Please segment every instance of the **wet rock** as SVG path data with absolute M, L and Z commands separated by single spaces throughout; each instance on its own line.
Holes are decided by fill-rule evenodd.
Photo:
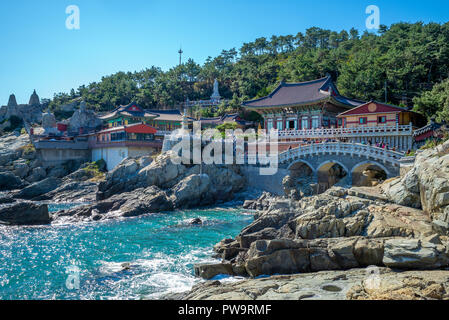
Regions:
M 19 192 L 15 194 L 15 198 L 24 199 L 32 199 L 54 190 L 58 187 L 61 182 L 61 180 L 56 178 L 45 178 L 47 179 L 32 184 L 19 191 Z
M 14 204 L 5 206 L 0 208 L 0 223 L 4 224 L 13 225 L 43 225 L 48 224 L 52 221 L 48 211 L 48 206 L 45 204 L 38 204 L 30 202 L 20 202 Z
M 198 277 L 209 280 L 218 275 L 234 275 L 234 272 L 231 264 L 219 263 L 221 264 L 203 264 L 195 265 L 194 268 L 195 275 Z
M 55 213 L 54 218 L 57 221 L 62 219 L 74 222 L 110 219 L 121 217 L 132 217 L 151 213 L 155 213 L 173 210 L 172 204 L 169 200 L 165 192 L 153 186 L 145 189 L 139 189 L 129 193 L 124 193 L 96 203 L 82 206 L 68 210 L 63 210 Z
M 36 167 L 38 168 L 34 168 L 31 173 L 26 179 L 28 182 L 33 183 L 38 182 L 46 178 L 46 170 L 41 167 Z
M 441 256 L 436 244 L 426 242 L 416 239 L 393 239 L 385 242 L 385 245 L 383 262 L 387 267 L 406 269 L 435 269 L 447 264 L 448 260 L 445 254 Z
M 190 225 L 202 225 L 203 223 L 203 221 L 199 218 L 193 218 L 195 219 L 191 219 L 189 222 Z
M 7 190 L 12 190 L 21 188 L 23 185 L 23 183 L 19 177 L 10 172 L 0 172 L 0 191 Z
M 210 183 L 210 179 L 208 175 L 204 174 L 200 175 L 192 175 L 186 178 L 177 184 L 173 189 L 173 193 L 171 199 L 175 207 L 180 208 L 182 207 L 187 208 L 197 206 L 202 203 L 211 203 L 211 199 L 205 198 L 210 194 L 209 192 L 212 187 Z

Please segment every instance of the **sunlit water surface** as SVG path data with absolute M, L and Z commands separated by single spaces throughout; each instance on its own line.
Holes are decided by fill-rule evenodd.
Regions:
M 213 245 L 225 237 L 234 237 L 253 220 L 253 216 L 240 210 L 225 207 L 211 209 L 183 211 L 149 215 L 117 221 L 38 227 L 10 227 L 0 226 L 0 299 L 127 299 L 158 298 L 167 293 L 187 291 L 198 281 L 193 275 L 193 264 L 216 261 L 211 258 Z M 189 224 L 189 219 L 200 217 L 204 222 L 203 226 L 193 226 Z M 54 211 L 69 206 L 59 204 L 49 207 Z M 123 268 L 123 263 L 130 263 L 130 268 Z M 76 279 L 79 272 L 79 290 Z

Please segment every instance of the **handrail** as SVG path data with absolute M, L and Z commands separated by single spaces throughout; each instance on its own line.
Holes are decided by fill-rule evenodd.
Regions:
M 403 134 L 413 134 L 413 129 L 412 125 L 397 125 L 395 126 L 388 126 L 366 127 L 338 128 L 305 129 L 299 130 L 279 130 L 278 133 L 279 138 L 296 138 L 323 137 L 321 138 L 330 137 L 350 137 L 354 135 L 358 136 L 363 135 L 392 133 Z
M 302 146 L 283 152 L 279 154 L 279 162 L 282 163 L 288 162 L 302 156 L 333 153 L 340 154 L 345 154 L 356 155 L 392 163 L 395 164 L 400 164 L 401 160 L 404 156 L 404 153 L 371 146 L 362 144 L 350 143 L 322 143 L 318 144 L 314 144 Z

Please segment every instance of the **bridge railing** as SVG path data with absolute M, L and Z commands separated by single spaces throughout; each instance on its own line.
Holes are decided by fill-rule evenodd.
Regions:
M 413 135 L 413 129 L 412 125 L 397 125 L 395 126 L 387 126 L 365 127 L 341 128 L 312 129 L 294 130 L 279 130 L 278 133 L 279 138 L 283 139 L 294 138 L 342 138 L 349 137 L 372 136 L 395 135 Z
M 392 163 L 395 164 L 399 164 L 401 159 L 404 157 L 404 153 L 394 151 L 362 144 L 348 143 L 321 143 L 319 144 L 314 144 L 302 146 L 284 152 L 279 154 L 279 162 L 282 163 L 288 162 L 301 157 L 313 155 L 326 154 L 347 154 L 352 156 L 354 155 Z

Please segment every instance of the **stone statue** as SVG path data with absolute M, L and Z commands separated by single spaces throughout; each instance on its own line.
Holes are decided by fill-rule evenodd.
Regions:
M 211 100 L 220 100 L 221 98 L 219 91 L 219 84 L 217 79 L 215 79 L 214 84 L 214 89 L 213 93 L 211 97 Z
M 57 132 L 57 123 L 55 117 L 52 113 L 48 112 L 49 113 L 44 113 L 42 116 L 42 127 L 44 128 L 45 132 L 45 134 L 56 134 Z
M 79 109 L 81 113 L 85 113 L 87 108 L 86 105 L 85 101 L 81 101 L 79 107 Z
M 13 94 L 11 94 L 9 98 L 9 100 L 7 106 L 10 107 L 16 107 L 18 106 L 15 95 Z
M 40 101 L 39 97 L 36 92 L 36 90 L 34 90 L 33 93 L 30 98 L 29 103 L 30 106 L 38 106 L 40 105 Z

